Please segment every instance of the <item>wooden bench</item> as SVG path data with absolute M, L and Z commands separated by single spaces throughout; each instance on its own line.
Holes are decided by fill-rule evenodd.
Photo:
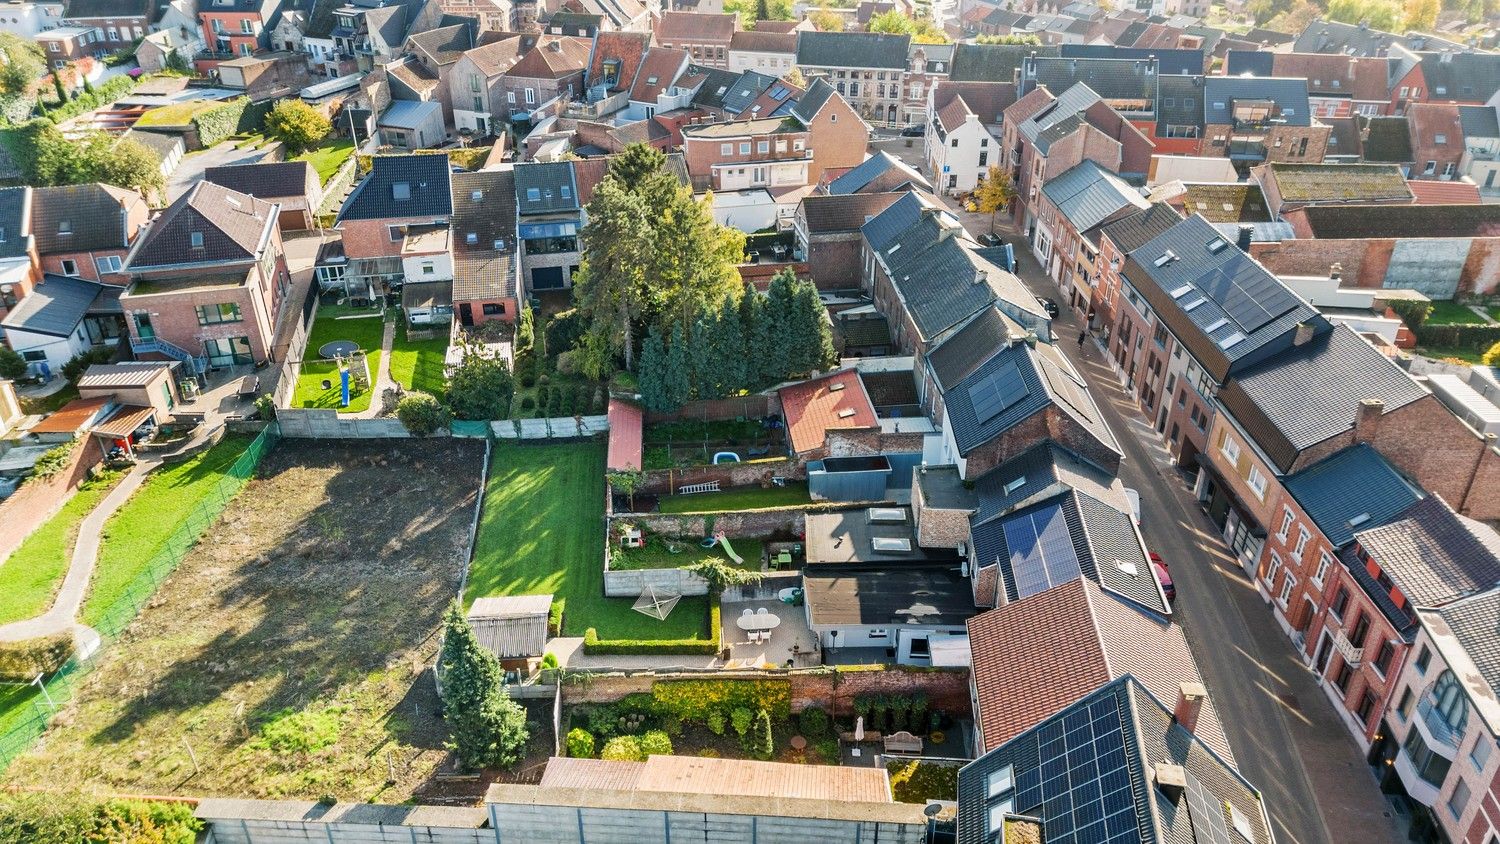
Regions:
M 919 754 L 923 751 L 923 740 L 907 731 L 899 731 L 883 737 L 884 748 L 888 752 L 910 753 Z

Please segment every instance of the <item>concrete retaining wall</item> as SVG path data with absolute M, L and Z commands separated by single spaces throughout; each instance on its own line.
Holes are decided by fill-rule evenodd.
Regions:
M 277 411 L 277 419 L 283 436 L 297 438 L 371 439 L 376 438 L 407 438 L 411 435 L 398 419 L 390 418 L 369 419 L 341 417 L 335 409 L 322 409 L 284 408 Z

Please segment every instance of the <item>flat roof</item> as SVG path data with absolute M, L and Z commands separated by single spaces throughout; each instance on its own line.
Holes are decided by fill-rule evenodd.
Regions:
M 653 754 L 643 763 L 557 757 L 550 759 L 539 785 L 546 788 L 609 788 L 639 792 L 711 795 L 729 797 L 784 798 L 886 805 L 892 801 L 888 779 L 881 769 L 864 767 L 810 766 L 764 761 Z
M 952 564 L 928 565 L 912 564 L 875 569 L 847 566 L 818 566 L 804 569 L 803 586 L 809 621 L 814 626 L 874 625 L 878 626 L 917 625 L 940 626 L 959 626 L 976 613 L 971 586 L 967 579 L 961 576 L 956 562 Z
M 885 563 L 941 559 L 917 544 L 913 514 L 908 507 L 871 507 L 827 513 L 809 513 L 806 518 L 806 559 L 809 564 Z
M 644 413 L 640 407 L 631 403 L 611 398 L 608 405 L 607 417 L 609 428 L 608 450 L 606 468 L 610 470 L 639 471 L 643 466 L 643 435 Z

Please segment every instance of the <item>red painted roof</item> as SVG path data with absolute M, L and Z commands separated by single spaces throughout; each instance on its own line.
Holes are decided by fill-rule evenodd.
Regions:
M 1415 204 L 1426 205 L 1479 204 L 1481 200 L 1478 187 L 1472 183 L 1456 181 L 1409 180 L 1408 185 L 1415 197 Z
M 609 438 L 607 460 L 607 469 L 613 471 L 640 471 L 643 465 L 643 410 L 638 406 L 611 398 L 608 407 Z
M 845 370 L 780 389 L 783 413 L 794 452 L 805 452 L 822 446 L 829 430 L 875 428 L 878 422 L 873 406 L 858 373 L 853 370 Z
M 75 433 L 96 419 L 102 409 L 112 401 L 111 397 L 102 396 L 76 399 L 66 404 L 40 422 L 29 431 L 32 433 Z

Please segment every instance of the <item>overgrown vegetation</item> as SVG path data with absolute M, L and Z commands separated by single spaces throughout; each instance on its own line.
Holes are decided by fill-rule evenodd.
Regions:
M 288 156 L 299 155 L 318 146 L 332 131 L 332 124 L 325 115 L 299 99 L 278 100 L 265 117 L 265 130 L 268 135 L 283 143 Z
M 396 415 L 409 432 L 416 436 L 423 437 L 431 435 L 448 424 L 451 419 L 448 409 L 440 403 L 436 397 L 424 392 L 411 392 L 402 397 L 396 407 Z
M 889 774 L 894 798 L 897 802 L 923 804 L 931 800 L 953 801 L 957 799 L 957 787 L 959 766 L 914 760 L 888 762 L 886 767 Z
M 128 137 L 115 137 L 104 132 L 87 132 L 74 139 L 69 139 L 49 120 L 37 119 L 20 126 L 7 145 L 26 182 L 34 186 L 55 186 L 101 182 L 139 190 L 149 195 L 159 192 L 165 185 L 157 159 L 144 145 Z
M 0 840 L 41 844 L 119 843 L 124 844 L 193 844 L 205 824 L 195 817 L 189 803 L 98 798 L 81 795 L 46 792 L 14 792 L 0 795 Z
M 47 478 L 57 475 L 69 466 L 78 441 L 71 440 L 54 447 L 43 453 L 33 466 L 33 476 L 40 478 Z

